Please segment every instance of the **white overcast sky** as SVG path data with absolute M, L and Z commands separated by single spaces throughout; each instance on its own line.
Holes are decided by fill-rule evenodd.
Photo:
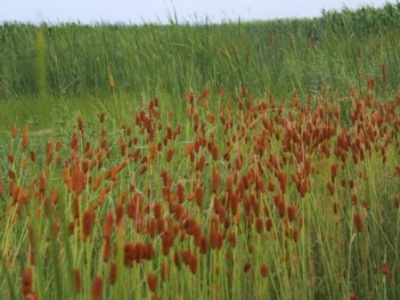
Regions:
M 315 17 L 321 14 L 322 9 L 340 9 L 345 6 L 349 8 L 357 8 L 363 5 L 369 5 L 377 7 L 381 6 L 387 2 L 396 3 L 396 1 L 376 0 L 347 0 L 342 1 L 328 0 L 307 1 L 295 0 L 187 0 L 0 0 L 0 22 L 11 21 L 38 23 L 42 21 L 53 23 L 79 21 L 83 23 L 90 23 L 105 22 L 109 23 L 122 22 L 139 24 L 152 22 L 168 22 L 168 16 L 176 13 L 179 22 L 203 22 L 207 16 L 210 22 L 235 21 L 239 19 L 243 21 L 295 17 Z

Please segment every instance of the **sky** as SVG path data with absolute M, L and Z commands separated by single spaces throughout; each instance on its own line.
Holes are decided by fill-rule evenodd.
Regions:
M 178 22 L 201 23 L 206 21 L 216 23 L 234 21 L 268 20 L 278 18 L 292 18 L 315 17 L 320 16 L 323 9 L 329 10 L 334 9 L 339 10 L 344 7 L 354 9 L 364 5 L 370 5 L 376 7 L 382 6 L 387 2 L 395 3 L 398 1 L 376 0 L 347 0 L 342 1 L 328 0 L 307 1 L 293 0 L 161 0 L 0 0 L 0 22 L 11 21 L 35 23 L 46 22 L 53 24 L 61 22 L 79 22 L 87 24 L 103 23 L 130 23 L 134 24 L 153 23 L 167 23 L 172 18 L 177 17 Z

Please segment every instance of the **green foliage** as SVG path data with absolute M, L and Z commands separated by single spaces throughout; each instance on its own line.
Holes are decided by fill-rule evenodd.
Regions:
M 284 99 L 296 89 L 303 95 L 312 94 L 324 87 L 334 86 L 337 93 L 347 95 L 350 85 L 359 82 L 361 68 L 367 77 L 380 76 L 381 62 L 388 66 L 389 83 L 382 92 L 393 94 L 399 85 L 400 79 L 397 71 L 399 67 L 398 40 L 400 5 L 388 4 L 378 9 L 367 7 L 354 11 L 345 8 L 340 12 L 332 11 L 324 12 L 323 17 L 310 20 L 281 20 L 251 23 L 236 23 L 217 25 L 180 25 L 172 23 L 166 26 L 151 24 L 141 26 L 97 24 L 92 26 L 79 24 L 42 25 L 38 28 L 32 25 L 7 23 L 0 26 L 0 98 L 15 98 L 40 94 L 39 89 L 46 90 L 54 96 L 70 96 L 90 93 L 101 94 L 111 94 L 107 76 L 114 75 L 116 92 L 153 96 L 165 92 L 174 97 L 179 97 L 189 89 L 200 90 L 205 86 L 215 91 L 222 83 L 230 92 L 244 84 L 259 95 L 271 92 Z M 40 88 L 41 82 L 47 85 L 46 89 Z M 312 37 L 318 37 L 317 43 L 313 43 Z

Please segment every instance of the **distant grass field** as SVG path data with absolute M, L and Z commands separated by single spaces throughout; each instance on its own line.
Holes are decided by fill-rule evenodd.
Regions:
M 0 299 L 400 299 L 400 105 L 400 4 L 377 8 L 365 7 L 356 11 L 326 12 L 318 19 L 192 26 L 179 24 L 134 26 L 64 24 L 54 25 L 2 24 L 0 28 L 0 268 Z

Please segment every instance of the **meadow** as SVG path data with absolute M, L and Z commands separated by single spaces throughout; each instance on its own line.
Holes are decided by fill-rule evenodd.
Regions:
M 400 5 L 388 4 L 381 8 L 364 7 L 356 11 L 325 12 L 321 18 L 309 20 L 279 20 L 266 22 L 189 25 L 173 23 L 164 26 L 151 24 L 141 26 L 64 24 L 56 25 L 2 24 L 0 30 L 0 299 L 400 299 L 400 53 Z

